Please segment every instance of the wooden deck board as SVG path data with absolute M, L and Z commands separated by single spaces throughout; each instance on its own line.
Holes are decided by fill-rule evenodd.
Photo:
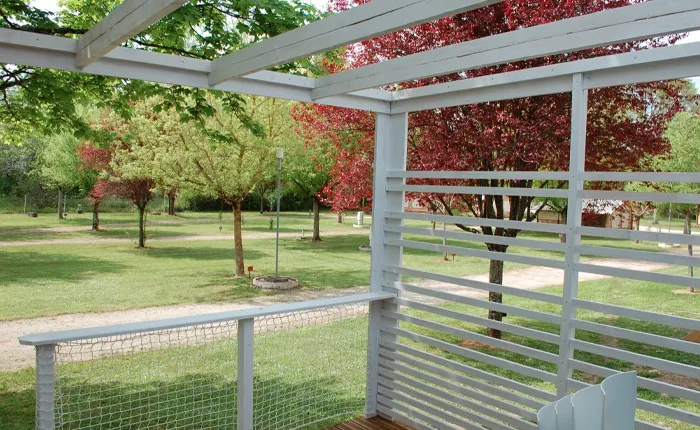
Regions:
M 378 417 L 368 418 L 361 417 L 353 420 L 338 424 L 325 430 L 412 430 L 412 429 L 401 424 Z

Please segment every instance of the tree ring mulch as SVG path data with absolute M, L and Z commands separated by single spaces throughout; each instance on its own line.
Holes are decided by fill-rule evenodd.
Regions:
M 363 245 L 359 247 L 359 250 L 363 252 L 371 252 L 371 247 L 366 245 Z
M 283 276 L 276 277 L 272 275 L 257 277 L 253 279 L 253 286 L 261 289 L 270 290 L 289 290 L 294 289 L 299 287 L 299 283 L 297 279 L 288 277 L 281 277 Z

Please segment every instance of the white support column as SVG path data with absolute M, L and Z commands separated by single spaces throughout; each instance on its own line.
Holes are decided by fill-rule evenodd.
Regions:
M 36 346 L 36 428 L 39 430 L 55 430 L 55 393 L 54 389 L 55 379 L 55 345 L 49 344 Z
M 253 430 L 253 376 L 254 370 L 253 366 L 254 352 L 254 318 L 238 320 L 237 338 L 238 342 L 238 381 L 237 430 Z
M 570 158 L 569 177 L 565 269 L 559 355 L 557 393 L 561 397 L 567 395 L 569 387 L 568 380 L 572 375 L 572 371 L 569 365 L 569 360 L 574 357 L 570 342 L 574 337 L 575 331 L 572 327 L 572 319 L 576 319 L 576 311 L 573 301 L 577 296 L 578 286 L 578 267 L 580 254 L 575 250 L 581 241 L 580 229 L 582 218 L 582 204 L 581 193 L 583 189 L 583 181 L 582 176 L 585 170 L 586 135 L 587 125 L 588 90 L 584 88 L 584 77 L 581 73 L 573 75 Z
M 407 113 L 393 115 L 385 114 L 377 114 L 375 136 L 374 182 L 373 194 L 371 271 L 370 292 L 383 292 L 382 284 L 386 281 L 400 281 L 400 275 L 385 273 L 382 267 L 387 264 L 400 266 L 402 262 L 402 247 L 385 245 L 385 238 L 401 239 L 403 234 L 384 231 L 387 225 L 401 225 L 403 221 L 397 220 L 388 221 L 384 216 L 385 212 L 402 212 L 405 198 L 404 192 L 387 191 L 387 185 L 403 185 L 406 180 L 402 178 L 387 178 L 387 172 L 393 170 L 406 170 L 408 119 Z M 397 306 L 381 302 L 373 302 L 370 307 L 369 327 L 368 370 L 366 404 L 366 416 L 377 415 L 377 388 L 379 339 L 395 340 L 395 336 L 380 331 L 380 324 L 398 325 L 397 320 L 389 320 L 379 315 L 381 309 L 399 310 Z

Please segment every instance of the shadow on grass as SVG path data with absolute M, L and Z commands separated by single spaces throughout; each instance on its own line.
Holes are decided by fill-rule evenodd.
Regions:
M 232 261 L 235 257 L 235 252 L 232 244 L 231 248 L 213 247 L 161 247 L 148 249 L 148 257 L 170 259 L 198 260 L 199 261 Z M 269 253 L 248 249 L 244 249 L 244 259 L 260 259 L 274 254 L 274 244 Z
M 45 280 L 78 281 L 92 277 L 98 274 L 117 273 L 126 267 L 122 264 L 114 261 L 92 257 L 85 257 L 67 253 L 59 254 L 25 251 L 3 252 L 0 258 L 0 269 L 3 279 L 3 283 L 23 282 Z

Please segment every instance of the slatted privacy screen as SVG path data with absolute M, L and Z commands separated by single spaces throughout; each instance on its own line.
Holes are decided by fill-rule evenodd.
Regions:
M 419 195 L 525 196 L 568 199 L 567 223 L 475 218 L 469 214 L 415 213 L 390 205 L 384 213 L 384 248 L 401 250 L 402 259 L 382 265 L 385 276 L 381 287 L 399 297 L 383 304 L 378 377 L 378 412 L 421 429 L 443 428 L 537 429 L 537 411 L 548 403 L 623 371 L 638 371 L 637 429 L 686 429 L 700 426 L 700 345 L 682 338 L 700 329 L 699 312 L 673 309 L 660 302 L 638 307 L 617 297 L 650 294 L 677 298 L 688 287 L 700 288 L 700 278 L 688 277 L 688 267 L 700 266 L 698 257 L 688 255 L 687 245 L 700 245 L 700 236 L 686 235 L 676 229 L 650 224 L 650 215 L 640 221 L 640 229 L 626 202 L 650 202 L 700 204 L 700 195 L 656 192 L 638 193 L 595 189 L 601 183 L 638 181 L 647 183 L 700 182 L 700 174 L 641 172 L 440 172 L 388 171 L 386 192 Z M 458 276 L 469 271 L 469 265 L 480 264 L 482 274 L 493 259 L 505 263 L 504 285 L 491 283 L 487 276 Z M 550 180 L 563 185 L 555 189 L 480 186 L 501 179 L 501 185 Z M 516 237 L 483 235 L 483 227 L 519 230 Z M 436 256 L 431 267 L 416 267 L 420 260 L 410 258 L 417 253 Z M 485 244 L 508 245 L 507 253 L 490 251 Z M 489 302 L 489 292 L 503 294 L 503 303 Z M 488 310 L 503 314 L 502 321 L 488 319 Z M 501 340 L 487 335 L 488 328 L 502 331 Z M 572 166 L 584 153 L 572 147 Z M 659 243 L 682 244 L 681 248 L 661 249 Z

